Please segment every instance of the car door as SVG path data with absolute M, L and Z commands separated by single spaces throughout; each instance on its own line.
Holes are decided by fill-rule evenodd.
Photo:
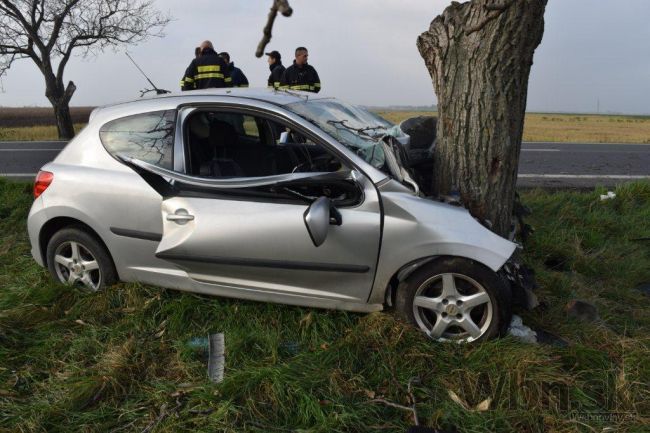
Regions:
M 330 298 L 359 302 L 367 299 L 374 278 L 380 237 L 380 210 L 374 188 L 365 185 L 363 202 L 357 206 L 337 208 L 341 215 L 342 225 L 330 225 L 324 244 L 317 246 L 313 243 L 305 223 L 305 215 L 310 203 L 275 202 L 271 200 L 250 200 L 218 194 L 197 197 L 181 192 L 164 200 L 162 205 L 163 237 L 156 251 L 157 257 L 174 263 L 187 271 L 191 278 L 204 282 L 237 287 L 242 289 L 255 288 L 272 292 Z
M 381 212 L 378 194 L 372 182 L 357 170 L 344 169 L 334 172 L 289 173 L 269 176 L 220 179 L 213 179 L 187 174 L 182 174 L 133 160 L 131 164 L 168 180 L 170 187 L 163 195 L 162 210 L 163 234 L 155 255 L 185 270 L 194 281 L 204 284 L 203 289 L 213 287 L 218 295 L 219 288 L 236 289 L 242 292 L 255 292 L 262 295 L 251 297 L 272 300 L 274 295 L 319 298 L 352 303 L 366 303 L 375 275 L 381 236 Z M 328 227 L 324 242 L 317 247 L 305 222 L 314 199 L 328 195 L 332 197 L 332 211 L 337 216 Z

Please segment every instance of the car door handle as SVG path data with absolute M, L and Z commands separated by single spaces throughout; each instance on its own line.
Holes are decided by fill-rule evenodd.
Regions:
M 169 214 L 165 217 L 167 221 L 172 221 L 182 225 L 188 223 L 186 222 L 194 220 L 194 215 L 190 215 L 185 209 L 179 209 L 173 214 Z

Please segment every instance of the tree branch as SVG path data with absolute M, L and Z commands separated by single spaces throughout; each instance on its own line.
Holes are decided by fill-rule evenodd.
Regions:
M 54 17 L 54 26 L 51 33 L 49 40 L 46 46 L 50 52 L 54 46 L 59 38 L 59 34 L 63 25 L 64 21 L 73 8 L 78 4 L 80 0 L 71 0 L 70 2 L 66 3 L 66 5 L 62 11 Z
M 274 0 L 274 1 L 267 18 L 267 22 L 263 30 L 263 37 L 258 46 L 255 54 L 258 58 L 262 57 L 265 48 L 272 38 L 272 31 L 275 19 L 279 10 L 283 16 L 290 17 L 293 11 L 288 2 L 288 0 Z

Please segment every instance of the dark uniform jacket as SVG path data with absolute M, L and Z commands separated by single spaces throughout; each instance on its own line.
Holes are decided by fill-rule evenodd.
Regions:
M 283 89 L 308 91 L 318 93 L 321 88 L 320 80 L 316 71 L 311 65 L 305 64 L 299 67 L 294 61 L 293 65 L 286 69 L 282 77 L 280 88 Z
M 247 78 L 240 68 L 235 67 L 234 62 L 231 62 L 228 66 L 228 70 L 231 76 L 232 80 L 232 87 L 248 87 L 249 83 Z
M 186 71 L 181 83 L 181 88 L 183 91 L 188 90 L 212 88 L 232 87 L 232 79 L 228 70 L 228 67 L 225 62 L 213 49 L 205 48 L 202 52 L 201 56 L 192 60 Z
M 271 72 L 268 79 L 268 87 L 271 88 L 278 89 L 280 86 L 283 73 L 286 69 L 278 59 L 276 62 L 270 65 L 269 65 Z

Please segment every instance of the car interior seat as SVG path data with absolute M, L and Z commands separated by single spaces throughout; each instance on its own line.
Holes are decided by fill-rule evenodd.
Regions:
M 209 157 L 201 162 L 200 167 L 200 175 L 212 177 L 243 177 L 244 173 L 240 165 L 229 156 L 237 145 L 237 134 L 233 126 L 226 122 L 220 121 L 212 121 L 209 127 L 209 135 L 206 146 Z

